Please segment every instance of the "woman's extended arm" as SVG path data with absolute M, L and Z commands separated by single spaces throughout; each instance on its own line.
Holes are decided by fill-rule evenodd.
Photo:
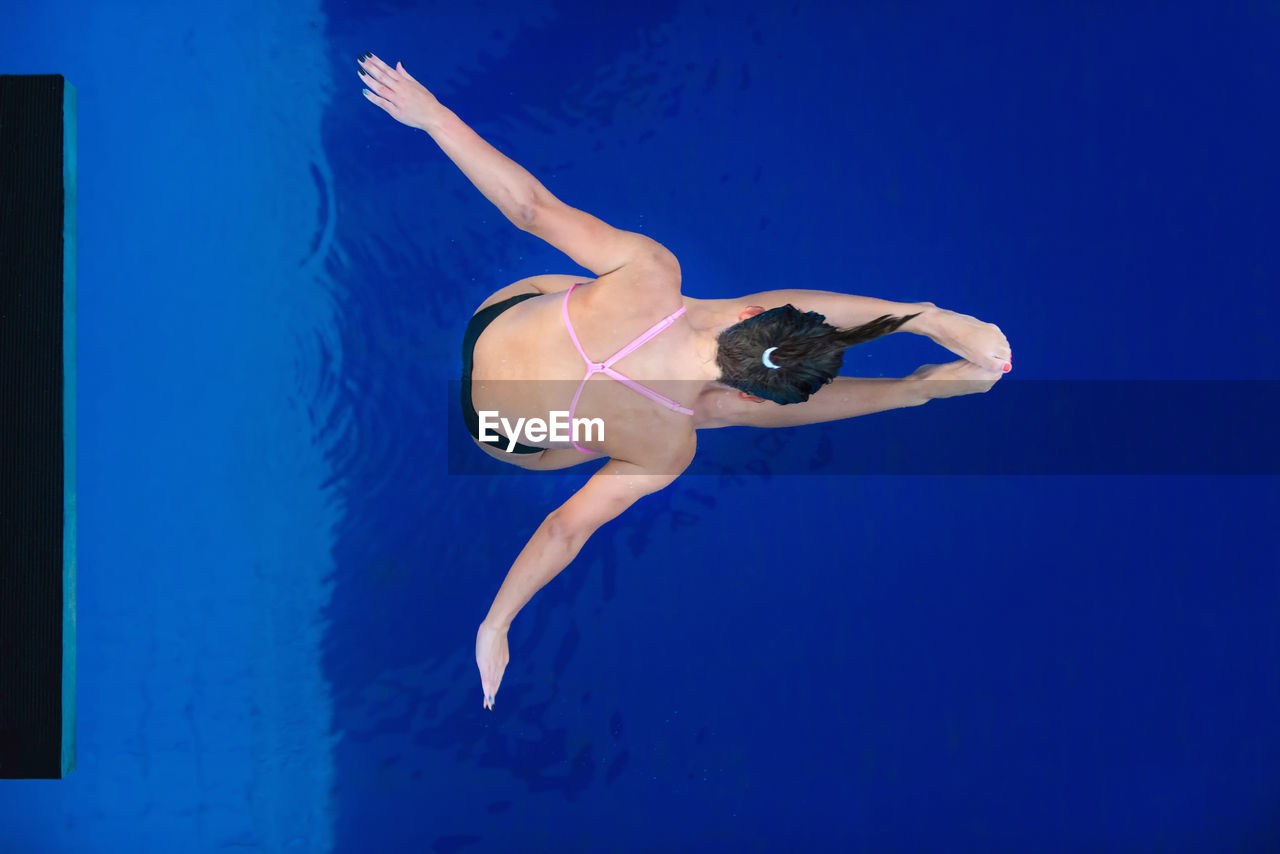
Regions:
M 610 459 L 566 502 L 547 516 L 515 560 L 484 621 L 505 630 L 531 597 L 570 563 L 593 533 L 606 523 L 615 518 L 643 496 L 656 492 L 673 482 L 692 460 L 692 450 L 675 454 L 666 464 L 642 466 L 619 459 Z M 689 441 L 691 447 L 696 440 L 691 434 Z
M 528 171 L 496 150 L 411 76 L 399 62 L 394 69 L 370 54 L 360 61 L 363 80 L 373 93 L 366 91 L 366 96 L 402 124 L 426 131 L 474 185 L 517 227 L 524 228 L 529 224 L 535 199 L 543 185 Z
M 515 560 L 477 633 L 476 658 L 485 694 L 485 708 L 491 708 L 509 659 L 507 632 L 514 617 L 541 588 L 568 566 L 591 535 L 604 524 L 619 515 L 640 498 L 664 488 L 676 479 L 691 462 L 696 442 L 691 430 L 687 446 L 674 451 L 663 464 L 643 466 L 616 459 L 609 460 L 566 502 L 546 517 Z
M 423 128 L 480 191 L 491 202 L 518 228 L 527 228 L 532 220 L 534 200 L 542 189 L 541 183 L 528 171 L 496 150 L 449 109 L 442 105 Z

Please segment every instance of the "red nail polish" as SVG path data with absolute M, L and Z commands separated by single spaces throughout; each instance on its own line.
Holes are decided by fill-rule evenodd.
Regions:
M 1011 363 L 1007 363 L 1004 365 L 1003 372 L 1007 372 L 1011 371 Z

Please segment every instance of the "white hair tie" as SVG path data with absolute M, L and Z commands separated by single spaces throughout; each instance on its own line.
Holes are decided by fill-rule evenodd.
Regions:
M 775 347 L 771 347 L 765 350 L 762 357 L 762 361 L 765 366 L 771 369 L 778 369 L 780 366 L 772 362 L 769 357 L 771 353 L 777 349 L 776 345 Z

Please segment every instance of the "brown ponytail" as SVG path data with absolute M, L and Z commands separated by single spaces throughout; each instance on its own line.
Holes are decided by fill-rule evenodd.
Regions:
M 721 370 L 720 382 L 753 395 L 782 404 L 800 403 L 839 374 L 845 349 L 893 332 L 919 313 L 901 317 L 885 315 L 855 328 L 839 329 L 825 322 L 825 316 L 815 312 L 801 312 L 790 304 L 764 312 L 725 329 L 718 337 L 717 365 Z M 768 368 L 762 357 L 768 348 L 774 348 L 768 359 L 779 368 Z

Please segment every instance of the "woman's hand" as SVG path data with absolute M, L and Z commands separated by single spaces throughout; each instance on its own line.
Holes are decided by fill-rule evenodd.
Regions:
M 491 710 L 494 706 L 494 700 L 509 661 L 507 627 L 496 627 L 486 623 L 481 624 L 477 634 L 476 647 L 476 660 L 480 673 L 485 699 L 484 707 Z
M 922 365 L 906 379 L 921 381 L 921 386 L 927 399 L 938 399 L 976 393 L 985 393 L 1003 376 L 1003 372 L 983 367 L 962 359 L 950 363 Z
M 413 78 L 398 61 L 394 70 L 372 54 L 367 54 L 359 60 L 361 77 L 369 88 L 364 91 L 365 96 L 383 109 L 399 122 L 408 126 L 424 130 L 444 109 L 435 96 Z

